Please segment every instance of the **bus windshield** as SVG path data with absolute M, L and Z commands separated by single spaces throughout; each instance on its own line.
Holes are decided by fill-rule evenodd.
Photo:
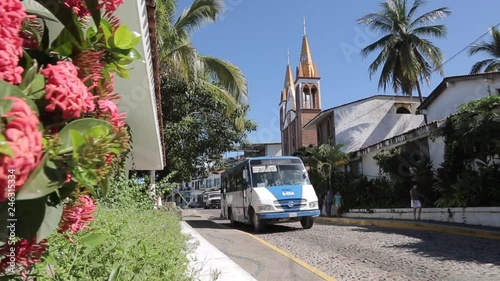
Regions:
M 267 165 L 261 164 L 251 165 L 252 183 L 253 187 L 279 186 L 288 185 L 306 185 L 310 184 L 307 172 L 302 164 L 271 164 Z

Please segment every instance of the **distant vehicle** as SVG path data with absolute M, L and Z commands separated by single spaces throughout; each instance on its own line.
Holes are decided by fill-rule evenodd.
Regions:
M 308 229 L 312 227 L 314 222 L 313 218 L 320 215 L 317 195 L 309 180 L 307 172 L 300 158 L 288 156 L 280 156 L 278 157 L 262 157 L 250 158 L 224 172 L 221 176 L 222 208 L 222 215 L 230 220 L 232 224 L 239 222 L 253 225 L 254 232 L 258 233 L 265 229 L 267 224 L 300 221 L 303 228 Z
M 209 192 L 204 193 L 203 202 L 204 200 L 205 209 L 220 208 L 221 206 L 221 194 L 220 189 L 219 191 L 215 191 Z

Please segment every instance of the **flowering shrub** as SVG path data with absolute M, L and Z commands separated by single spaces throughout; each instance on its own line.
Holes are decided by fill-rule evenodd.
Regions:
M 96 208 L 93 198 L 97 188 L 102 195 L 108 191 L 108 178 L 113 166 L 121 162 L 130 148 L 130 138 L 125 121 L 125 115 L 119 112 L 116 100 L 120 97 L 114 90 L 114 75 L 128 79 L 127 65 L 141 58 L 134 47 L 141 39 L 124 26 L 113 13 L 124 0 L 35 0 L 54 16 L 26 8 L 20 0 L 1 0 L 0 5 L 0 99 L 0 270 L 5 275 L 28 276 L 33 265 L 38 262 L 50 243 L 47 237 L 56 230 L 73 242 L 72 236 L 87 228 L 89 222 L 93 221 Z M 47 20 L 58 21 L 64 27 L 57 36 L 50 41 Z

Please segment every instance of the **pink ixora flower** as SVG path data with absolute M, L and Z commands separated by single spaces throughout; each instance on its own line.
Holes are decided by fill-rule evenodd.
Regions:
M 0 79 L 13 84 L 19 84 L 21 81 L 21 75 L 23 71 L 22 67 L 18 66 L 19 58 L 23 55 L 23 51 L 22 47 L 23 43 L 23 39 L 19 35 L 23 20 L 27 17 L 25 9 L 19 0 L 1 0 L 0 5 Z
M 4 99 L 13 101 L 11 110 L 2 117 L 9 121 L 5 126 L 2 133 L 6 139 L 6 143 L 11 149 L 13 153 L 12 157 L 5 154 L 0 154 L 0 202 L 7 200 L 8 193 L 13 191 L 7 187 L 14 184 L 16 193 L 26 181 L 31 171 L 35 169 L 39 163 L 42 156 L 42 133 L 38 130 L 39 119 L 24 100 L 16 97 L 9 96 Z
M 22 275 L 25 276 L 25 271 L 29 271 L 33 265 L 41 261 L 41 256 L 46 252 L 47 248 L 46 240 L 43 240 L 39 243 L 35 243 L 35 241 L 30 241 L 26 239 L 21 239 L 13 245 L 7 244 L 2 248 L 0 248 L 0 257 L 4 257 L 0 262 L 0 272 L 8 272 L 8 269 L 11 268 L 11 262 L 14 262 L 19 269 L 25 269 L 22 271 Z M 14 257 L 12 261 L 10 255 Z
M 55 65 L 49 65 L 40 72 L 48 79 L 45 89 L 46 93 L 45 99 L 50 103 L 44 108 L 50 112 L 61 110 L 63 119 L 80 118 L 82 113 L 86 113 L 94 111 L 95 107 L 93 95 L 88 90 L 84 83 L 78 77 L 77 69 L 73 63 L 65 61 L 60 61 Z
M 93 214 L 96 209 L 96 205 L 91 197 L 87 195 L 83 195 L 74 201 L 66 205 L 63 210 L 62 219 L 59 225 L 59 233 L 66 233 L 68 230 L 71 234 L 75 234 L 84 229 L 89 229 L 88 223 L 95 219 Z
M 64 0 L 64 2 L 65 6 L 71 9 L 79 18 L 86 17 L 90 16 L 90 12 L 87 8 L 84 0 Z M 106 9 L 104 10 L 109 13 L 113 12 L 117 9 L 119 5 L 123 4 L 124 0 L 99 0 L 97 8 L 100 10 Z
M 105 119 L 111 123 L 115 128 L 120 128 L 124 126 L 125 124 L 124 120 L 126 119 L 126 113 L 119 113 L 116 103 L 111 100 L 105 99 L 103 99 L 98 101 L 99 110 L 100 110 L 104 118 Z

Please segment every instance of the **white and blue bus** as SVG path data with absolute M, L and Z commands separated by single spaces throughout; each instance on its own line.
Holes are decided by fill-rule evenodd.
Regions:
M 318 198 L 314 189 L 309 180 L 307 172 L 300 158 L 288 156 L 281 156 L 277 157 L 259 157 L 247 159 L 224 172 L 221 176 L 222 213 L 225 218 L 230 220 L 233 225 L 237 222 L 253 225 L 254 231 L 257 233 L 263 230 L 267 224 L 300 221 L 303 228 L 308 229 L 312 227 L 314 222 L 313 217 L 319 217 Z

